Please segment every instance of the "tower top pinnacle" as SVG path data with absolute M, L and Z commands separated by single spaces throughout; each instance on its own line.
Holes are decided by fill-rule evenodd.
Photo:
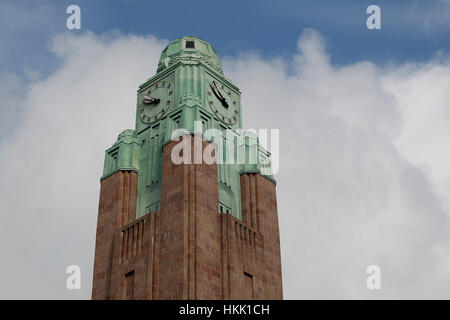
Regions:
M 203 40 L 193 36 L 184 36 L 173 41 L 162 51 L 158 65 L 157 73 L 177 62 L 182 60 L 193 61 L 200 61 L 208 66 L 215 71 L 221 74 L 223 73 L 219 57 L 217 53 L 209 43 Z

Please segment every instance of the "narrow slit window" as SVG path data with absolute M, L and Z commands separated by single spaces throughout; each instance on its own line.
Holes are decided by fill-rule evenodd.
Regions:
M 134 270 L 130 272 L 129 271 L 126 275 L 125 273 L 124 286 L 124 298 L 127 300 L 134 300 Z

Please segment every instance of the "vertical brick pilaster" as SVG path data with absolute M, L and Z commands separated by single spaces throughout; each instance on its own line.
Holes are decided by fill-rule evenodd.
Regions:
M 209 165 L 203 162 L 199 164 L 174 164 L 171 159 L 172 148 L 179 142 L 172 142 L 163 147 L 163 155 L 160 230 L 159 287 L 159 299 L 220 299 L 220 247 L 218 201 L 218 179 L 217 164 Z M 185 140 L 190 138 L 191 152 L 194 153 L 194 139 L 200 139 L 203 151 L 210 143 L 198 137 L 184 136 Z M 192 154 L 191 160 L 194 161 L 194 155 Z
M 264 263 L 266 271 L 265 283 L 263 284 L 264 292 L 264 299 L 282 299 L 283 295 L 282 290 L 281 258 L 278 215 L 277 209 L 276 190 L 276 185 L 259 174 L 254 175 L 257 202 L 258 219 L 260 222 L 260 228 L 264 241 Z
M 282 299 L 281 258 L 275 184 L 258 174 L 241 174 L 241 181 L 242 211 L 243 220 L 240 221 L 230 215 L 222 214 L 220 222 L 222 254 L 222 294 L 224 299 Z
M 92 299 L 110 299 L 110 294 L 112 263 L 114 244 L 114 235 L 122 226 L 135 218 L 136 206 L 137 184 L 137 173 L 130 171 L 120 171 L 101 181 L 99 209 L 98 216 L 94 267 Z

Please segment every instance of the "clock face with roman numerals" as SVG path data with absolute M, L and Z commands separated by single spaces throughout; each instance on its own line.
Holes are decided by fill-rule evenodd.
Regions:
M 230 89 L 225 85 L 219 82 L 220 81 L 212 80 L 207 87 L 207 103 L 210 107 L 212 111 L 217 118 L 224 123 L 228 125 L 232 125 L 236 123 L 239 119 L 239 96 L 234 91 Z
M 174 97 L 174 88 L 171 82 L 166 80 L 162 80 L 154 84 L 142 92 L 139 99 L 139 113 L 141 121 L 145 123 L 152 123 L 158 120 L 163 116 L 173 103 Z

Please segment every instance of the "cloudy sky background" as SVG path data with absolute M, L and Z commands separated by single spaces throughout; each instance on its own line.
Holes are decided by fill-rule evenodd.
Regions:
M 373 35 L 378 45 L 364 55 L 364 46 L 348 47 L 354 40 L 344 36 L 352 26 L 343 25 L 340 35 L 334 35 L 327 24 L 299 23 L 293 34 L 276 41 L 280 50 L 266 49 L 267 44 L 245 41 L 253 29 L 237 40 L 223 35 L 203 35 L 221 54 L 225 73 L 242 89 L 243 115 L 245 128 L 280 128 L 280 168 L 277 185 L 282 253 L 284 293 L 286 299 L 317 298 L 450 298 L 450 89 L 450 63 L 448 34 L 442 31 L 448 24 L 449 2 L 442 0 L 425 7 L 422 1 L 403 1 L 397 11 L 410 12 L 394 26 L 402 51 L 387 38 Z M 132 30 L 129 23 L 103 21 L 104 31 L 96 25 L 78 32 L 65 31 L 65 6 L 44 0 L 32 8 L 6 1 L 0 5 L 0 58 L 0 199 L 3 222 L 0 226 L 0 251 L 3 263 L 0 268 L 0 298 L 90 299 L 99 189 L 104 153 L 123 129 L 134 127 L 135 95 L 138 85 L 154 74 L 160 53 L 169 41 L 185 33 L 194 35 L 196 30 L 173 26 L 163 29 Z M 82 290 L 67 291 L 65 268 L 72 264 L 80 265 L 82 272 Z M 366 286 L 366 267 L 373 264 L 380 265 L 382 273 L 382 290 L 370 292 Z M 363 4 L 357 34 L 371 35 L 365 29 L 365 9 Z M 406 38 L 408 22 L 421 31 Z M 320 10 L 306 3 L 301 12 Z M 353 12 L 355 7 L 345 0 L 344 6 Z M 42 38 L 33 45 L 35 32 Z M 329 11 L 323 9 L 323 15 L 334 17 Z M 424 14 L 413 14 L 418 6 Z M 383 23 L 384 35 L 391 33 Z M 260 8 L 261 12 L 271 9 L 268 5 Z M 382 17 L 390 13 L 382 7 Z M 131 7 L 137 1 L 124 1 Z

